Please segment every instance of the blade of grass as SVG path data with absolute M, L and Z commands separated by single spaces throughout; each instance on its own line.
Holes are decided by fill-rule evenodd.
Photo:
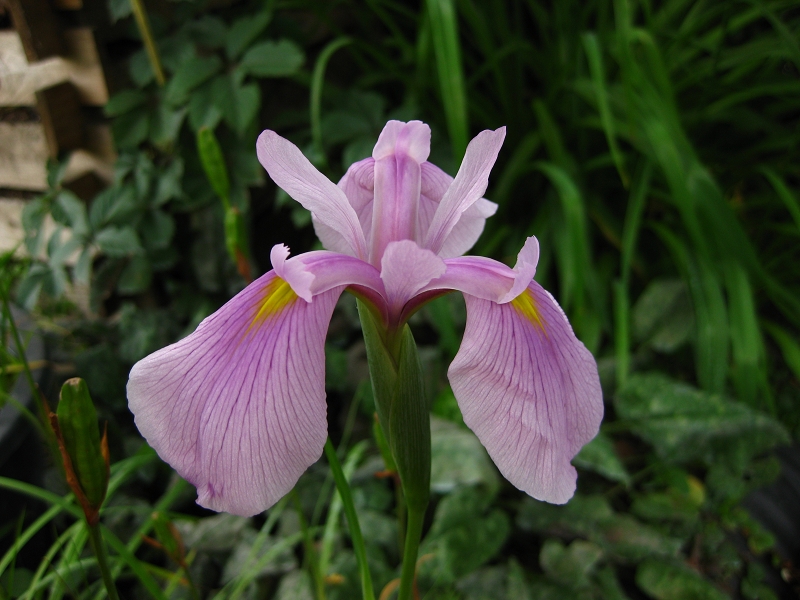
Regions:
M 776 343 L 780 349 L 786 364 L 792 372 L 795 377 L 800 381 L 800 344 L 794 336 L 788 333 L 781 326 L 769 321 L 762 321 L 762 325 Z
M 684 241 L 663 225 L 655 223 L 651 225 L 670 251 L 675 262 L 689 286 L 695 313 L 696 332 L 695 347 L 695 362 L 698 382 L 703 389 L 716 393 L 723 391 L 728 369 L 729 339 L 728 313 L 720 284 L 715 270 L 701 257 L 692 258 Z
M 754 408 L 762 408 L 757 405 L 759 391 L 763 392 L 768 403 L 772 397 L 766 393 L 768 385 L 765 375 L 765 361 L 763 347 L 763 341 L 759 327 L 752 287 L 745 271 L 738 263 L 729 262 L 725 269 L 725 285 L 730 309 L 729 313 L 733 364 L 732 378 L 739 398 Z M 768 405 L 766 410 L 776 417 L 775 405 Z
M 8 550 L 0 561 L 0 577 L 4 573 L 7 568 L 14 563 L 16 557 L 19 552 L 35 534 L 56 517 L 63 509 L 57 505 L 51 507 L 46 511 L 22 532 L 18 535 Z
M 375 600 L 374 589 L 368 563 L 366 550 L 351 492 L 337 455 L 329 437 L 325 445 L 325 452 L 339 492 L 347 519 L 351 538 L 358 563 L 361 582 L 363 600 Z
M 165 595 L 157 583 L 144 566 L 143 562 L 138 560 L 123 542 L 110 530 L 105 526 L 101 524 L 99 526 L 104 540 L 117 554 L 116 559 L 122 564 L 127 565 L 151 596 L 157 600 L 167 600 Z M 102 590 L 104 596 L 105 589 Z
M 238 577 L 225 585 L 216 597 L 217 600 L 223 600 L 227 598 L 239 598 L 247 587 L 260 575 L 261 568 L 265 563 L 264 556 L 273 554 L 274 546 L 265 554 L 259 557 L 261 549 L 268 539 L 271 532 L 288 504 L 289 496 L 287 495 L 278 502 L 274 507 L 269 510 L 267 518 L 252 545 L 244 566 Z M 289 548 L 301 539 L 297 538 L 295 542 L 288 546 Z M 281 544 L 283 540 L 277 543 Z
M 800 202 L 797 198 L 787 186 L 782 178 L 771 168 L 766 166 L 758 169 L 767 179 L 772 186 L 775 192 L 783 203 L 800 231 Z
M 312 138 L 316 156 L 321 165 L 325 166 L 327 162 L 323 144 L 321 120 L 321 107 L 326 68 L 331 56 L 338 50 L 352 43 L 352 39 L 345 37 L 339 37 L 326 45 L 320 53 L 315 64 L 311 80 L 310 103 L 310 119 Z
M 454 164 L 460 164 L 466 149 L 468 137 L 468 121 L 466 91 L 461 54 L 456 7 L 453 0 L 425 0 L 430 27 L 433 50 L 436 61 L 442 101 L 454 158 Z
M 652 175 L 652 164 L 650 160 L 645 160 L 644 166 L 638 171 L 629 198 L 623 229 L 620 274 L 620 278 L 614 285 L 615 348 L 617 384 L 618 388 L 625 384 L 629 372 L 630 356 L 630 313 L 629 280 L 632 261 Z
M 335 539 L 343 506 L 340 493 L 336 490 L 332 496 L 328 510 L 328 514 L 321 542 L 320 557 L 320 570 L 323 577 L 327 576 L 334 547 Z M 351 448 L 347 455 L 342 469 L 345 479 L 349 482 L 367 448 L 367 441 L 363 440 Z
M 603 66 L 602 57 L 597 37 L 594 33 L 589 32 L 582 35 L 582 40 L 587 57 L 594 88 L 598 109 L 603 127 L 612 157 L 624 187 L 628 188 L 630 181 L 625 167 L 624 158 L 617 142 L 614 122 L 609 104 L 605 78 L 605 71 Z
M 71 540 L 79 529 L 86 526 L 83 521 L 78 521 L 68 528 L 65 532 L 60 535 L 47 551 L 43 557 L 35 573 L 27 590 L 20 598 L 20 600 L 31 600 L 36 592 L 44 586 L 39 584 L 61 547 Z

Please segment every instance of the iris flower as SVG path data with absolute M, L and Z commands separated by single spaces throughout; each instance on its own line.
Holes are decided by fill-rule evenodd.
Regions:
M 505 128 L 483 131 L 471 141 L 455 179 L 429 162 L 430 128 L 421 122 L 389 121 L 384 128 L 370 157 L 352 165 L 337 186 L 316 170 L 297 147 L 271 130 L 264 131 L 257 140 L 257 156 L 275 183 L 311 212 L 315 229 L 325 249 L 289 257 L 289 249 L 280 243 L 271 249 L 272 268 L 201 323 L 191 335 L 139 361 L 132 369 L 126 392 L 137 427 L 157 453 L 198 489 L 198 504 L 211 509 L 247 516 L 266 510 L 290 490 L 304 471 L 321 457 L 327 434 L 324 343 L 331 315 L 342 291 L 349 290 L 369 306 L 387 332 L 397 332 L 426 301 L 453 290 L 463 292 L 468 316 L 462 344 L 447 373 L 465 422 L 476 434 L 503 475 L 518 488 L 541 500 L 564 504 L 574 493 L 577 473 L 569 461 L 597 433 L 604 409 L 595 359 L 576 337 L 557 301 L 533 279 L 539 255 L 537 238 L 528 237 L 513 268 L 489 258 L 462 255 L 474 245 L 497 205 L 482 197 L 505 135 Z

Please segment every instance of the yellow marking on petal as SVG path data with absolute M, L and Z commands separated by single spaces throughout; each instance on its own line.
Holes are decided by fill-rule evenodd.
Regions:
M 540 315 L 536 305 L 536 301 L 529 289 L 525 289 L 521 294 L 511 301 L 512 306 L 525 318 L 533 324 L 537 326 L 543 331 L 545 331 L 544 322 Z
M 276 275 L 275 277 L 265 288 L 263 292 L 263 296 L 260 302 L 258 310 L 250 324 L 250 328 L 262 324 L 272 317 L 279 314 L 296 300 L 299 298 L 286 281 Z

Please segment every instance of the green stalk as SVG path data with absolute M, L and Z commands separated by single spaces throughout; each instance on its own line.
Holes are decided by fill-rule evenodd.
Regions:
M 36 398 L 39 394 L 39 390 L 33 376 L 25 354 L 25 347 L 22 342 L 21 338 L 12 314 L 10 308 L 7 296 L 4 289 L 2 293 L 3 313 L 11 329 L 12 335 L 14 339 L 14 343 L 33 397 Z
M 351 538 L 359 567 L 362 587 L 362 596 L 364 600 L 375 600 L 374 590 L 367 560 L 367 554 L 351 492 L 335 450 L 329 437 L 325 444 L 325 454 L 330 466 L 342 503 L 348 522 Z
M 159 86 L 164 86 L 166 81 L 157 48 L 142 0 L 131 0 L 131 5 L 134 16 L 145 46 L 146 51 L 157 82 Z
M 407 522 L 408 522 L 405 543 L 400 586 L 397 600 L 411 600 L 414 596 L 416 565 L 424 520 L 425 513 L 425 509 L 415 509 L 409 506 Z
M 103 542 L 98 524 L 88 525 L 90 541 L 93 551 L 97 559 L 98 566 L 106 589 L 111 600 L 119 600 L 113 577 L 110 571 L 108 564 L 105 546 Z
M 321 110 L 322 90 L 324 82 L 325 71 L 329 60 L 335 51 L 353 42 L 348 37 L 339 37 L 331 42 L 321 51 L 313 70 L 311 85 L 310 112 L 310 121 L 313 144 L 315 152 L 321 161 L 326 161 L 322 140 L 321 117 Z

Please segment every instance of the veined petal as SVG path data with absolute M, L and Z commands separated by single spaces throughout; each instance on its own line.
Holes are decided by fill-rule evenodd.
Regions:
M 369 157 L 351 165 L 337 185 L 345 194 L 350 204 L 354 209 L 358 217 L 368 247 L 370 246 L 374 189 L 374 158 Z M 328 249 L 334 249 L 324 246 Z
M 210 509 L 248 516 L 266 510 L 290 490 L 303 472 L 321 456 L 327 433 L 324 375 L 324 341 L 331 314 L 343 287 L 334 288 L 316 296 L 311 304 L 298 297 L 284 280 L 271 270 L 206 319 L 188 337 L 141 360 L 132 369 L 127 388 L 129 404 L 139 430 L 160 456 L 198 489 L 198 503 Z
M 596 363 L 591 354 L 575 336 L 563 312 L 553 298 L 537 282 L 531 282 L 525 291 L 509 303 L 499 304 L 465 294 L 467 309 L 467 324 L 462 345 L 447 374 L 467 425 L 475 432 L 504 476 L 517 487 L 537 499 L 560 504 L 567 502 L 574 492 L 577 474 L 570 462 L 584 444 L 596 436 L 603 413 L 603 403 Z
M 470 250 L 478 240 L 484 228 L 486 219 L 492 216 L 497 212 L 498 205 L 484 198 L 480 198 L 463 212 L 461 216 L 445 239 L 441 249 L 438 253 L 442 258 L 448 258 L 461 256 Z M 431 163 L 426 162 L 421 165 L 421 176 L 422 181 L 418 223 L 418 243 L 423 244 L 437 208 L 442 198 L 453 181 L 452 177 Z
M 257 143 L 257 153 L 259 160 L 276 184 L 312 213 L 317 220 L 337 233 L 347 244 L 349 254 L 363 259 L 367 259 L 367 248 L 364 235 L 353 207 L 348 202 L 344 192 L 315 168 L 295 145 L 272 131 L 266 129 L 259 137 Z
M 398 318 L 406 303 L 416 296 L 431 280 L 440 277 L 445 271 L 446 267 L 444 261 L 431 251 L 421 248 L 414 242 L 410 240 L 391 242 L 387 247 L 382 259 L 382 266 L 380 275 L 385 287 L 387 301 L 391 318 Z
M 365 292 L 372 291 L 374 295 L 367 294 L 367 299 L 371 299 L 379 306 L 384 303 L 385 292 L 384 285 L 378 270 L 370 264 L 355 257 L 328 251 L 312 251 L 298 255 L 287 260 L 289 248 L 282 244 L 276 244 L 271 251 L 271 261 L 276 274 L 288 283 L 294 293 L 307 302 L 312 302 L 315 296 L 338 286 L 357 285 Z
M 488 177 L 496 159 L 505 136 L 505 126 L 495 131 L 486 130 L 477 135 L 470 143 L 456 177 L 442 198 L 432 220 L 423 246 L 438 254 L 444 246 L 445 241 L 466 210 L 482 197 L 488 185 Z
M 533 236 L 527 239 L 519 254 L 514 270 L 504 264 L 489 258 L 476 256 L 467 256 L 443 260 L 447 268 L 442 276 L 431 281 L 421 289 L 419 293 L 437 290 L 457 290 L 475 297 L 501 304 L 511 301 L 524 291 L 534 277 L 539 255 L 538 240 Z

